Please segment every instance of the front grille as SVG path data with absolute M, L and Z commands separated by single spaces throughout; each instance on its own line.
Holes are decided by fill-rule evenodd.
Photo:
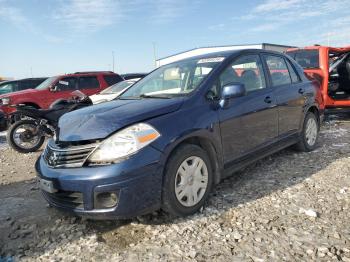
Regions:
M 76 209 L 84 209 L 83 194 L 80 192 L 76 192 L 59 190 L 59 191 L 54 193 L 50 193 L 43 191 L 42 191 L 46 198 L 48 198 L 49 202 L 59 206 L 64 207 Z
M 50 140 L 46 147 L 43 155 L 46 162 L 50 167 L 82 167 L 85 162 L 87 158 L 93 150 L 97 147 L 97 143 L 88 144 L 84 145 L 74 146 L 61 147 L 54 143 L 53 140 Z

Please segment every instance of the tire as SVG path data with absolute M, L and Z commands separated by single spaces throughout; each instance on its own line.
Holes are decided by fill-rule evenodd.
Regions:
M 45 140 L 45 136 L 41 136 L 38 139 L 37 143 L 30 147 L 24 147 L 18 144 L 14 138 L 15 132 L 20 126 L 25 125 L 30 125 L 35 126 L 37 125 L 35 121 L 33 120 L 21 120 L 16 122 L 8 129 L 7 136 L 7 141 L 11 148 L 21 153 L 27 153 L 34 152 L 41 148 Z
M 305 152 L 309 152 L 314 150 L 317 146 L 317 142 L 319 134 L 320 126 L 320 124 L 317 118 L 314 113 L 310 112 L 308 112 L 304 120 L 302 132 L 300 136 L 300 140 L 295 146 L 298 151 Z M 308 132 L 308 128 L 312 127 L 309 125 L 313 125 L 313 132 L 315 136 L 312 140 L 310 134 L 306 133 Z
M 193 214 L 201 208 L 206 200 L 211 190 L 213 182 L 213 173 L 210 160 L 207 153 L 200 146 L 189 144 L 184 144 L 174 151 L 170 157 L 165 167 L 162 190 L 162 209 L 173 217 L 186 216 Z M 179 172 L 180 167 L 186 162 L 191 172 L 187 172 L 191 176 L 180 175 L 180 173 L 184 174 L 185 169 Z M 190 198 L 185 195 L 181 198 L 182 194 L 186 191 L 190 194 Z M 198 165 L 195 172 L 191 168 L 196 168 L 191 165 L 197 165 L 198 162 Z M 199 170 L 198 168 L 200 164 L 201 168 Z M 201 188 L 197 188 L 199 184 Z M 184 187 L 184 191 L 180 189 Z M 194 189 L 196 193 L 192 193 Z M 196 195 L 198 199 L 194 199 Z

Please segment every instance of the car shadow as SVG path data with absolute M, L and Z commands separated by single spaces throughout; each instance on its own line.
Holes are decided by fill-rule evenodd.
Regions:
M 225 216 L 228 211 L 249 203 L 256 201 L 275 192 L 284 190 L 301 183 L 313 175 L 327 167 L 339 159 L 350 156 L 350 145 L 345 145 L 346 149 L 335 145 L 350 139 L 349 132 L 343 133 L 343 123 L 335 124 L 327 120 L 323 126 L 318 146 L 315 151 L 307 153 L 300 153 L 288 148 L 263 159 L 236 173 L 224 180 L 214 188 L 207 202 L 202 210 L 195 215 L 184 218 L 172 218 L 160 211 L 155 213 L 128 220 L 102 221 L 95 221 L 78 218 L 60 212 L 53 208 L 48 208 L 46 203 L 41 196 L 34 179 L 0 186 L 0 256 L 24 254 L 29 251 L 38 254 L 45 253 L 58 247 L 63 246 L 68 242 L 77 241 L 83 237 L 97 235 L 97 241 L 104 243 L 117 251 L 127 249 L 130 244 L 134 244 L 151 239 L 144 227 L 162 225 L 172 225 L 189 221 L 195 221 L 205 217 L 216 216 Z M 349 123 L 345 119 L 346 129 L 350 129 Z M 344 140 L 344 135 L 349 137 Z

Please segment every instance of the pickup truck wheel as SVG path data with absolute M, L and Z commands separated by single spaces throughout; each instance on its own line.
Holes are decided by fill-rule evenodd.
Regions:
M 211 164 L 208 155 L 201 147 L 187 143 L 186 145 L 180 146 L 170 157 L 166 165 L 162 191 L 162 209 L 171 215 L 176 216 L 185 216 L 193 214 L 202 207 L 210 192 L 212 185 L 212 174 Z
M 320 125 L 314 113 L 310 112 L 308 112 L 305 118 L 301 135 L 300 140 L 296 145 L 296 147 L 299 151 L 308 152 L 314 150 L 316 147 L 319 134 Z

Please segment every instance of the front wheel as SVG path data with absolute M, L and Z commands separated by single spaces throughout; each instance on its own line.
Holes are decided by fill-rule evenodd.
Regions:
M 162 192 L 162 209 L 173 216 L 185 216 L 193 214 L 202 207 L 210 192 L 212 186 L 213 176 L 210 160 L 206 152 L 201 147 L 191 144 L 187 144 L 179 147 L 170 157 L 166 166 Z
M 38 128 L 38 124 L 33 120 L 21 120 L 16 122 L 8 129 L 7 136 L 7 141 L 10 146 L 15 150 L 21 153 L 28 153 L 37 151 L 43 144 L 45 140 L 45 136 L 43 136 L 41 131 Z
M 301 134 L 300 141 L 296 144 L 296 148 L 300 151 L 307 152 L 314 150 L 316 147 L 319 134 L 320 125 L 314 113 L 310 112 L 309 111 L 306 115 L 303 126 L 303 129 Z

